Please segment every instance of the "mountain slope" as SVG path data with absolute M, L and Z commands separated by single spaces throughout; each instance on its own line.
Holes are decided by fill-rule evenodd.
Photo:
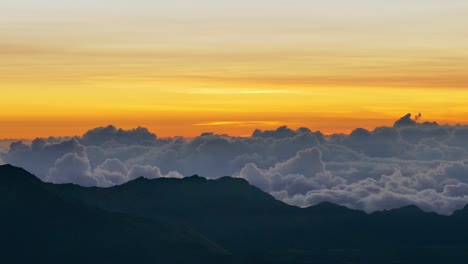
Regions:
M 22 170 L 14 167 L 0 167 L 1 209 L 3 216 L 12 215 L 10 223 L 2 217 L 2 226 L 16 246 L 10 248 L 28 248 L 25 252 L 31 255 L 29 248 L 39 244 L 33 253 L 40 256 L 41 252 L 56 254 L 51 248 L 59 248 L 57 255 L 42 258 L 55 260 L 76 255 L 76 259 L 87 261 L 90 255 L 125 263 L 137 255 L 144 257 L 138 263 L 155 260 L 166 264 L 168 259 L 188 263 L 208 263 L 197 260 L 218 258 L 214 262 L 259 263 L 462 263 L 468 258 L 468 207 L 449 217 L 425 212 L 414 206 L 370 214 L 325 202 L 308 208 L 300 208 L 281 203 L 244 180 L 225 177 L 215 180 L 208 180 L 197 176 L 180 179 L 159 179 L 149 180 L 141 178 L 122 185 L 110 188 L 85 188 L 74 185 L 58 185 L 42 183 Z M 62 245 L 60 237 L 75 238 L 71 245 Z M 226 253 L 221 247 L 232 253 L 236 257 L 221 257 Z M 35 240 L 22 247 L 25 238 Z M 15 175 L 12 180 L 4 175 Z M 3 238 L 2 244 L 9 242 Z M 27 208 L 25 215 L 22 208 Z M 21 254 L 20 250 L 13 254 Z
M 412 262 L 423 259 L 427 263 L 436 263 L 449 260 L 447 256 L 454 255 L 459 259 L 458 252 L 468 252 L 468 234 L 467 217 L 450 217 L 424 212 L 413 206 L 406 207 L 394 210 L 369 214 L 328 203 L 324 203 L 308 208 L 299 208 L 287 205 L 277 200 L 241 179 L 223 178 L 216 180 L 207 180 L 201 177 L 196 176 L 183 179 L 159 179 L 149 180 L 141 178 L 123 185 L 106 189 L 94 188 L 84 188 L 74 185 L 48 186 L 63 197 L 115 212 L 122 212 L 128 214 L 190 225 L 234 254 L 246 256 L 259 256 L 270 261 L 275 262 L 283 259 L 285 263 L 295 260 L 301 262 L 320 263 L 335 262 L 341 260 L 357 261 L 361 263 L 404 261 Z M 468 253 L 460 253 L 462 257 L 468 257 Z
M 130 263 L 136 260 L 140 263 L 153 263 L 158 262 L 185 263 L 190 260 L 199 259 L 204 261 L 215 260 L 223 257 L 227 252 L 198 233 L 187 227 L 163 223 L 159 221 L 109 212 L 74 202 L 66 201 L 45 188 L 46 184 L 24 170 L 7 165 L 0 167 L 0 237 L 1 259 L 7 263 Z

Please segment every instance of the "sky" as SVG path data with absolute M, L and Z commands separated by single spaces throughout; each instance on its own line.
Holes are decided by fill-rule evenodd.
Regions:
M 242 0 L 234 1 L 218 0 L 128 1 L 120 0 L 82 1 L 60 0 L 1 0 L 0 5 L 0 138 L 31 138 L 54 135 L 81 135 L 90 128 L 110 124 L 125 128 L 144 126 L 163 137 L 176 136 L 194 137 L 205 131 L 241 136 L 250 135 L 255 128 L 272 129 L 284 124 L 294 128 L 303 126 L 326 133 L 347 133 L 358 127 L 370 128 L 393 124 L 395 119 L 409 112 L 423 114 L 423 118 L 441 123 L 468 123 L 468 111 L 465 106 L 468 98 L 468 16 L 468 2 L 464 0 L 352 0 Z

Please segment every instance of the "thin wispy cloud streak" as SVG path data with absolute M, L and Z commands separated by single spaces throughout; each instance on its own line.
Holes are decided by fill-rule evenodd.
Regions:
M 278 90 L 260 89 L 256 90 L 242 89 L 211 89 L 205 88 L 207 89 L 193 89 L 186 92 L 189 94 L 194 94 L 215 95 L 236 95 L 234 94 L 243 95 L 241 94 L 248 95 L 253 95 L 258 94 L 256 95 L 267 94 L 300 94 L 305 92 L 294 90 Z
M 269 126 L 278 125 L 281 123 L 278 121 L 211 121 L 213 122 L 197 123 L 192 125 L 197 126 L 231 126 L 236 125 L 240 126 L 245 125 L 251 126 L 252 125 L 267 125 Z

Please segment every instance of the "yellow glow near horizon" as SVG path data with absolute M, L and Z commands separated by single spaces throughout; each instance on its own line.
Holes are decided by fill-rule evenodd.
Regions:
M 124 90 L 110 90 L 103 94 L 97 94 L 96 91 L 82 89 L 80 94 L 62 96 L 42 102 L 37 102 L 38 94 L 33 91 L 28 91 L 29 97 L 22 97 L 22 105 L 18 106 L 3 104 L 0 118 L 5 138 L 30 138 L 38 136 L 61 135 L 78 135 L 93 127 L 111 124 L 126 128 L 144 126 L 161 136 L 173 136 L 178 135 L 192 137 L 206 131 L 236 135 L 250 135 L 255 128 L 272 129 L 282 125 L 288 125 L 294 128 L 304 126 L 327 133 L 342 132 L 346 133 L 357 127 L 372 128 L 383 125 L 391 125 L 393 121 L 407 112 L 422 112 L 426 120 L 434 120 L 443 123 L 464 123 L 468 121 L 465 104 L 468 97 L 468 91 L 456 89 L 451 91 L 432 89 L 383 89 L 346 87 L 342 88 L 303 89 L 296 93 L 236 93 L 232 90 L 227 90 L 225 94 L 216 89 L 212 95 L 207 89 L 201 94 L 174 92 L 158 92 L 156 96 L 150 94 L 154 91 L 150 89 L 134 89 L 131 95 Z M 54 91 L 50 91 L 49 98 L 54 98 Z
M 387 125 L 408 112 L 422 112 L 425 120 L 443 123 L 468 123 L 468 71 L 467 1 L 455 0 L 450 3 L 440 0 L 391 1 L 369 0 L 343 1 L 339 0 L 297 1 L 292 5 L 287 1 L 249 1 L 201 0 L 197 2 L 185 0 L 157 4 L 144 1 L 67 1 L 47 0 L 39 5 L 31 0 L 0 3 L 0 92 L 2 99 L 0 106 L 0 138 L 30 138 L 53 135 L 78 135 L 93 127 L 111 124 L 126 128 L 143 125 L 160 136 L 195 136 L 205 131 L 235 135 L 250 135 L 255 128 L 272 129 L 282 124 L 294 127 L 304 126 L 327 133 L 348 132 L 357 127 L 371 128 Z

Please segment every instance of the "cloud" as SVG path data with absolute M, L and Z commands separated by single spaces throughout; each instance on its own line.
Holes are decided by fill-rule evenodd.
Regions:
M 4 139 L 5 140 L 0 140 L 0 152 L 7 152 L 9 150 L 11 143 L 15 142 L 18 140 L 14 140 Z
M 75 154 L 80 157 L 83 157 L 86 153 L 86 148 L 78 142 L 76 138 L 65 140 L 58 142 L 51 143 L 44 139 L 36 139 L 30 144 L 26 144 L 25 142 L 21 141 L 11 143 L 10 148 L 7 154 L 3 156 L 4 161 L 13 165 L 22 167 L 38 176 L 39 178 L 43 179 L 48 173 L 50 168 L 54 165 L 57 160 L 70 153 Z
M 433 211 L 442 214 L 450 214 L 455 210 L 463 208 L 468 202 L 468 191 L 466 184 L 448 174 L 445 170 L 455 165 L 444 165 L 434 170 L 424 173 L 418 173 L 409 177 L 403 175 L 399 170 L 390 175 L 383 175 L 377 179 L 367 178 L 353 183 L 336 185 L 331 188 L 325 188 L 312 190 L 304 194 L 299 194 L 291 195 L 288 193 L 282 194 L 282 199 L 289 203 L 301 206 L 312 205 L 325 201 L 329 201 L 347 206 L 351 208 L 360 209 L 370 212 L 386 209 L 391 209 L 409 205 L 416 205 L 426 211 Z M 463 168 L 463 174 L 467 169 Z M 439 174 L 441 170 L 445 173 Z
M 106 160 L 95 168 L 93 173 L 95 176 L 95 178 L 104 179 L 106 180 L 106 182 L 102 182 L 98 185 L 102 186 L 106 186 L 118 185 L 126 182 L 130 180 L 128 177 L 128 170 L 125 164 L 124 164 L 118 159 L 115 158 L 111 159 Z
M 133 165 L 128 174 L 128 178 L 131 179 L 135 179 L 140 177 L 149 178 L 147 179 L 161 178 L 165 177 L 166 178 L 182 178 L 183 176 L 179 173 L 175 171 L 170 171 L 167 175 L 163 175 L 158 167 L 156 167 L 148 165 L 143 166 L 141 165 Z
M 458 126 L 441 125 L 431 122 L 419 123 L 411 119 L 411 115 L 406 115 L 396 122 L 394 127 L 379 127 L 373 130 L 358 128 L 348 135 L 342 134 L 327 135 L 305 128 L 293 129 L 283 126 L 273 130 L 255 130 L 250 137 L 233 137 L 211 133 L 204 133 L 192 139 L 178 137 L 161 139 L 144 128 L 125 130 L 110 126 L 92 129 L 80 137 L 35 139 L 31 142 L 24 141 L 10 142 L 9 148 L 0 152 L 0 161 L 25 168 L 44 180 L 59 183 L 74 183 L 86 186 L 111 186 L 120 184 L 139 177 L 155 178 L 164 177 L 182 177 L 196 174 L 211 178 L 230 176 L 245 178 L 252 184 L 288 203 L 300 206 L 309 206 L 324 201 L 329 201 L 370 212 L 413 204 L 425 210 L 448 214 L 462 207 L 467 203 L 468 167 L 468 126 Z
M 235 125 L 239 126 L 252 125 L 277 125 L 281 122 L 275 121 L 210 121 L 212 122 L 197 123 L 192 125 L 197 126 L 230 126 Z
M 253 163 L 248 164 L 240 171 L 239 176 L 246 179 L 252 184 L 267 192 L 274 193 L 284 191 L 291 195 L 300 194 L 304 194 L 309 190 L 314 189 L 327 188 L 336 185 L 342 184 L 344 180 L 334 177 L 331 173 L 324 171 L 324 164 L 321 159 L 321 151 L 317 148 L 311 148 L 299 152 L 293 157 L 286 161 L 278 163 L 274 166 L 267 169 L 260 169 Z
M 284 90 L 280 90 L 276 89 L 272 90 L 258 89 L 259 90 L 245 89 L 214 89 L 208 88 L 210 89 L 194 89 L 189 91 L 188 93 L 191 94 L 196 94 L 217 95 L 221 95 L 252 94 L 299 94 L 304 92 L 298 91 Z
M 44 179 L 49 182 L 61 184 L 66 183 L 75 183 L 84 186 L 104 186 L 97 177 L 93 177 L 90 164 L 87 158 L 78 156 L 76 153 L 69 153 L 58 159 L 55 163 L 54 167 L 50 169 L 49 173 Z
M 394 127 L 414 126 L 417 124 L 416 121 L 411 118 L 412 115 L 409 113 L 408 114 L 404 116 L 398 120 L 394 123 Z
M 105 144 L 116 145 L 122 144 L 123 145 L 136 145 L 155 144 L 157 138 L 155 134 L 151 133 L 145 128 L 139 127 L 134 129 L 128 130 L 118 129 L 110 124 L 109 126 L 105 127 L 101 127 L 93 129 L 87 132 L 80 138 L 80 142 L 85 145 L 101 145 Z
M 126 165 L 116 158 L 108 159 L 94 169 L 92 169 L 89 160 L 87 156 L 81 156 L 81 157 L 74 153 L 70 153 L 57 160 L 46 176 L 45 181 L 59 184 L 70 183 L 78 184 L 82 186 L 93 186 L 108 187 L 122 184 L 140 177 L 151 179 L 164 177 L 171 178 L 179 178 L 183 177 L 178 172 L 172 171 L 165 175 L 161 173 L 160 169 L 157 167 L 146 165 L 147 166 L 135 165 L 128 170 Z

